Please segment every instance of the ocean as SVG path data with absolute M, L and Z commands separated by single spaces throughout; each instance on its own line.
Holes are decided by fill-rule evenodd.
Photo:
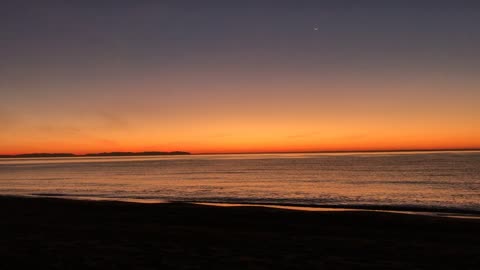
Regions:
M 0 195 L 42 196 L 151 202 L 166 201 L 177 201 L 223 203 L 277 204 L 284 205 L 367 208 L 389 208 L 480 212 L 480 151 L 451 151 L 447 152 L 408 152 L 309 154 L 242 154 L 171 156 L 115 157 L 33 158 L 22 158 L 0 159 Z

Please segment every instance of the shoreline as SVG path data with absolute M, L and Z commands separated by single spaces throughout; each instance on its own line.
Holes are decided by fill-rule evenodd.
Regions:
M 410 149 L 362 150 L 349 150 L 327 151 L 302 151 L 256 152 L 198 152 L 200 153 L 182 151 L 162 152 L 125 152 L 93 153 L 84 154 L 64 153 L 43 153 L 21 154 L 1 154 L 0 159 L 28 159 L 61 158 L 84 158 L 115 157 L 151 157 L 174 156 L 207 156 L 230 155 L 253 155 L 298 154 L 334 154 L 383 154 L 381 153 L 389 154 L 432 153 L 437 154 L 435 153 L 467 152 L 480 152 L 480 148 L 467 148 L 451 149 L 445 148 L 447 149 Z
M 175 200 L 153 199 L 131 198 L 108 198 L 88 196 L 76 196 L 57 194 L 46 194 L 12 195 L 0 195 L 0 197 L 37 198 L 49 198 L 67 200 L 110 202 L 120 202 L 144 204 L 161 204 L 176 203 L 193 204 L 223 207 L 259 207 L 285 209 L 288 210 L 321 212 L 326 211 L 366 211 L 373 212 L 396 213 L 414 215 L 442 217 L 455 218 L 459 218 L 480 219 L 480 210 L 463 209 L 455 208 L 441 208 L 414 206 L 384 205 L 356 205 L 346 204 L 342 205 L 316 204 L 275 203 L 271 202 L 222 201 L 202 200 Z
M 351 211 L 349 212 L 358 211 L 376 212 L 387 213 L 393 213 L 426 216 L 440 217 L 455 218 L 480 219 L 480 214 L 476 212 L 460 211 L 459 212 L 443 211 L 440 210 L 436 211 L 414 210 L 405 210 L 409 208 L 400 208 L 392 207 L 390 211 L 386 208 L 372 206 L 371 208 L 367 208 L 359 206 L 357 207 L 353 206 L 345 207 L 339 205 L 323 206 L 313 206 L 273 204 L 240 203 L 224 203 L 202 202 L 191 202 L 197 204 L 224 207 L 262 207 L 300 211 L 324 212 L 329 211 Z

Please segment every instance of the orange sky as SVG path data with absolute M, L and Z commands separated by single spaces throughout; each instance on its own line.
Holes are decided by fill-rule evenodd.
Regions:
M 0 33 L 7 33 L 0 54 L 0 154 L 43 152 L 65 152 L 82 153 L 112 151 L 189 151 L 193 153 L 415 149 L 480 148 L 480 31 L 479 10 L 426 7 L 391 8 L 387 6 L 372 9 L 332 7 L 316 4 L 309 8 L 300 8 L 291 3 L 287 8 L 239 7 L 166 8 L 159 3 L 145 6 L 140 3 L 134 8 L 110 6 L 103 9 L 75 8 L 58 2 L 58 6 L 32 5 L 27 13 L 22 8 L 9 10 L 10 17 L 0 18 Z
M 451 95 L 457 83 L 442 79 L 434 83 L 411 80 L 391 87 L 388 80 L 352 79 L 346 82 L 331 80 L 306 80 L 301 83 L 280 79 L 274 81 L 250 80 L 242 84 L 238 83 L 232 87 L 247 90 L 234 93 L 220 93 L 205 87 L 198 95 L 182 102 L 182 89 L 194 87 L 188 83 L 178 83 L 165 86 L 153 79 L 140 82 L 81 85 L 77 88 L 85 87 L 102 89 L 115 88 L 118 95 L 110 97 L 97 97 L 97 91 L 81 92 L 78 103 L 72 97 L 67 103 L 52 97 L 39 97 L 35 102 L 2 110 L 0 142 L 1 154 L 9 154 L 37 152 L 68 152 L 81 153 L 111 151 L 185 150 L 196 153 L 211 152 L 260 152 L 293 151 L 354 150 L 464 148 L 480 148 L 480 111 L 475 103 L 480 97 L 475 91 L 468 91 L 463 95 Z M 163 93 L 156 90 L 165 87 L 180 92 L 177 98 L 174 93 L 166 100 L 162 100 Z M 217 82 L 217 88 L 228 87 L 229 82 Z M 317 89 L 333 89 L 327 94 Z M 472 85 L 463 85 L 473 89 L 477 86 L 472 81 Z M 131 95 L 134 91 L 142 96 Z

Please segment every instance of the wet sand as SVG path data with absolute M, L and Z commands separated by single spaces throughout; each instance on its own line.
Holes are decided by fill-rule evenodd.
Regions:
M 480 265 L 480 219 L 462 219 L 365 211 L 298 211 L 274 208 L 256 207 L 224 207 L 178 203 L 152 204 L 100 201 L 84 201 L 50 198 L 0 197 L 1 218 L 0 223 L 0 269 L 38 268 L 55 269 L 353 269 L 478 269 Z

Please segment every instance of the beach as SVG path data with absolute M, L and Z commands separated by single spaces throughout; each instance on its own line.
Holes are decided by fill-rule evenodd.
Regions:
M 480 264 L 480 220 L 416 215 L 368 211 L 302 211 L 273 208 L 240 206 L 228 207 L 182 203 L 166 203 L 152 204 L 106 201 L 73 200 L 54 198 L 36 198 L 5 196 L 0 198 L 2 217 L 0 223 L 0 269 L 36 268 L 57 269 L 353 269 L 476 269 Z
M 99 270 L 205 269 L 209 270 L 409 269 L 480 269 L 480 15 L 480 1 L 423 0 L 409 1 L 307 0 L 283 1 L 261 0 L 64 1 L 0 0 L 0 269 Z

